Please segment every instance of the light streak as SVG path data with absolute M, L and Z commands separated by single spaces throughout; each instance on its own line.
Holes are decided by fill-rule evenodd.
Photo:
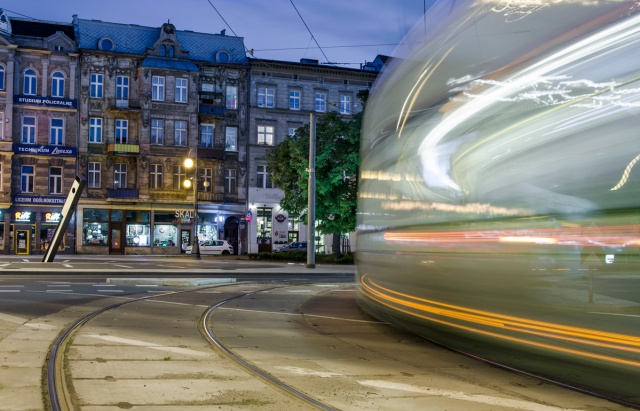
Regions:
M 444 303 L 417 297 L 395 291 L 377 284 L 365 274 L 361 278 L 362 292 L 370 298 L 396 311 L 437 323 L 472 332 L 528 345 L 589 358 L 637 367 L 640 367 L 640 362 L 623 358 L 553 344 L 552 340 L 557 340 L 636 354 L 640 354 L 640 338 L 633 336 L 546 322 L 511 316 Z M 551 340 L 547 343 L 506 334 L 512 332 L 532 335 Z M 497 329 L 493 331 L 478 328 L 479 325 Z
M 617 185 L 610 189 L 613 191 L 617 190 L 623 186 L 626 182 L 627 181 L 631 171 L 634 166 L 639 159 L 640 161 L 640 155 L 638 155 L 629 163 L 624 171 L 621 179 Z

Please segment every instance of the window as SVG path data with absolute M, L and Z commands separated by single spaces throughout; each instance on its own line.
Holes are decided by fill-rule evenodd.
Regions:
M 62 194 L 62 167 L 49 167 L 49 194 Z
M 0 66 L 0 91 L 4 91 L 5 89 L 5 67 L 1 65 Z
M 201 131 L 201 146 L 204 147 L 213 147 L 213 130 L 214 126 L 210 124 L 202 124 L 200 129 Z
M 150 144 L 157 145 L 163 145 L 163 135 L 164 121 L 157 119 L 151 119 L 151 137 Z
M 36 117 L 22 117 L 22 129 L 21 142 L 24 144 L 35 144 Z
M 182 166 L 178 165 L 174 165 L 173 172 L 173 189 L 175 190 L 179 190 L 183 188 L 183 183 L 186 179 L 186 171 Z
M 258 107 L 274 108 L 275 96 L 275 89 L 271 88 L 258 88 Z
M 37 95 L 37 75 L 34 69 L 29 69 L 24 71 L 24 75 L 23 94 L 28 95 Z
M 226 88 L 226 108 L 229 109 L 238 109 L 238 88 L 237 86 L 233 86 L 227 85 Z
M 63 145 L 63 139 L 64 123 L 63 119 L 57 118 L 52 118 L 50 122 L 50 131 L 49 144 L 54 145 Z
M 187 122 L 185 121 L 176 121 L 175 124 L 175 137 L 174 141 L 176 146 L 186 146 L 187 136 Z
M 185 78 L 176 78 L 175 91 L 175 101 L 178 102 L 186 103 L 187 101 L 187 79 Z
M 116 107 L 121 108 L 128 108 L 129 90 L 129 77 L 125 76 L 116 76 Z
M 124 163 L 115 163 L 114 166 L 114 188 L 117 189 L 123 188 L 127 188 L 127 165 Z
M 257 234 L 258 238 L 271 236 L 272 222 L 272 208 L 257 207 L 256 214 Z
M 153 76 L 152 79 L 152 100 L 160 101 L 164 101 L 165 97 L 165 93 L 164 89 L 165 83 L 165 77 Z
M 102 143 L 102 118 L 91 117 L 89 120 L 89 143 Z
M 228 169 L 226 170 L 225 171 L 225 192 L 228 194 L 233 194 L 235 193 L 236 185 L 236 170 L 234 169 Z
M 325 112 L 326 110 L 326 94 L 322 93 L 315 93 L 315 111 L 320 112 Z
M 150 189 L 163 189 L 163 164 L 150 164 Z
M 213 175 L 211 167 L 202 169 L 203 186 L 202 191 L 205 192 L 212 192 L 213 190 Z M 209 184 L 204 184 L 205 182 Z
M 127 144 L 128 130 L 128 120 L 116 119 L 115 124 L 116 122 L 115 131 L 115 142 L 118 144 Z
M 35 169 L 34 165 L 21 165 L 21 193 L 33 193 L 34 191 Z
M 87 184 L 89 188 L 99 188 L 101 185 L 101 164 L 98 162 L 88 162 L 88 180 Z
M 161 57 L 165 57 L 167 53 L 166 47 L 165 45 L 161 45 L 159 54 L 160 54 Z
M 341 95 L 340 98 L 340 114 L 351 114 L 351 100 L 350 96 L 346 95 Z
M 290 91 L 289 102 L 289 108 L 292 110 L 300 110 L 300 100 L 301 92 L 299 91 Z
M 113 41 L 109 38 L 101 38 L 98 44 L 100 50 L 110 51 L 114 49 L 115 45 Z
M 258 128 L 258 144 L 263 145 L 273 145 L 273 138 L 274 130 L 273 126 L 269 126 L 259 125 Z
M 257 187 L 260 188 L 273 188 L 270 178 L 269 174 L 267 170 L 267 167 L 263 165 L 259 165 L 258 167 L 257 165 Z
M 291 127 L 289 127 L 288 131 L 288 135 L 291 136 L 295 136 L 295 135 L 297 128 Z
M 226 127 L 225 138 L 225 150 L 228 151 L 236 151 L 238 150 L 237 145 L 237 137 L 238 131 L 237 127 Z
M 103 98 L 103 74 L 92 73 L 90 77 L 90 98 Z
M 52 80 L 51 95 L 52 97 L 63 98 L 64 94 L 65 83 L 64 74 L 60 72 L 54 72 L 52 75 Z

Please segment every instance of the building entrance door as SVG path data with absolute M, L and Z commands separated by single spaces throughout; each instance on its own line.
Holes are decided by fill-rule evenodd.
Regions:
M 112 254 L 120 255 L 124 254 L 123 239 L 123 234 L 121 224 L 114 224 L 112 223 L 110 236 L 109 247 L 109 253 Z
M 31 230 L 16 230 L 15 241 L 14 249 L 16 250 L 16 254 L 30 254 Z
M 234 250 L 234 254 L 238 255 L 239 253 L 238 229 L 239 225 L 239 219 L 235 217 L 229 217 L 225 222 L 224 229 L 224 233 L 225 239 L 233 246 Z
M 191 245 L 191 234 L 190 230 L 183 230 L 185 229 L 181 230 L 181 253 L 185 253 L 188 246 Z

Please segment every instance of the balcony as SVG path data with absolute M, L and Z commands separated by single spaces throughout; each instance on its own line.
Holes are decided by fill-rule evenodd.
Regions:
M 199 114 L 207 116 L 224 117 L 226 112 L 226 107 L 217 105 L 212 105 L 199 103 Z
M 139 189 L 135 188 L 107 188 L 107 198 L 126 198 L 135 199 L 139 198 Z
M 140 100 L 136 99 L 128 99 L 110 98 L 107 103 L 109 111 L 114 112 L 120 112 L 141 111 L 141 104 Z
M 198 157 L 204 159 L 211 159 L 224 160 L 225 156 L 225 150 L 220 148 L 213 148 L 199 147 L 198 152 Z
M 109 154 L 139 154 L 140 150 L 140 146 L 137 144 L 129 144 L 114 143 L 108 144 L 108 148 L 107 150 Z

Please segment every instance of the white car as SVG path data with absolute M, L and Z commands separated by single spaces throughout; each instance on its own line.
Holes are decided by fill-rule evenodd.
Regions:
M 202 242 L 199 247 L 201 255 L 229 255 L 234 253 L 233 246 L 228 242 L 224 240 L 213 240 L 211 241 Z M 193 245 L 189 245 L 186 249 L 186 254 L 191 254 Z

